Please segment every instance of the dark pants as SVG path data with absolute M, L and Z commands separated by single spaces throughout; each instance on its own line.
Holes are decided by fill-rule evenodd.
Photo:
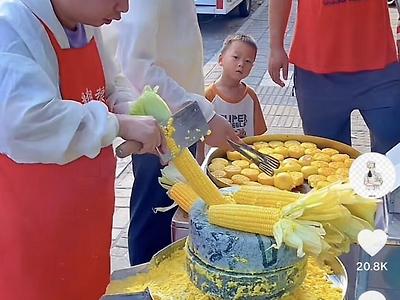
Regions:
M 128 235 L 128 243 L 130 263 L 134 265 L 148 262 L 155 253 L 171 243 L 171 222 L 175 209 L 169 211 L 164 213 L 160 212 L 155 214 L 152 209 L 155 207 L 163 207 L 171 205 L 172 201 L 167 195 L 165 189 L 160 186 L 158 179 L 161 175 L 160 170 L 163 168 L 158 157 L 150 154 L 134 155 L 132 157 L 134 180 L 131 196 L 130 205 L 130 220 Z M 193 154 L 196 148 L 191 146 L 190 150 Z
M 400 141 L 400 128 L 398 124 L 400 113 L 400 64 L 396 63 L 389 66 L 382 70 L 351 73 L 317 74 L 297 67 L 295 69 L 295 82 L 296 96 L 305 134 L 325 137 L 351 145 L 351 133 L 350 114 L 355 108 L 359 110 L 370 131 L 371 143 L 371 151 L 385 153 Z

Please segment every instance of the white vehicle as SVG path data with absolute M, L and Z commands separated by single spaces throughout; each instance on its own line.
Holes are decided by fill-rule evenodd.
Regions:
M 195 0 L 196 8 L 198 14 L 206 14 L 223 15 L 227 14 L 235 8 L 238 7 L 240 16 L 242 17 L 246 17 L 249 15 L 251 6 L 251 0 Z

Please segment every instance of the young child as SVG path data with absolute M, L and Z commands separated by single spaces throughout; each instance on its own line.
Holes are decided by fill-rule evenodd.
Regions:
M 221 53 L 219 57 L 219 63 L 223 68 L 222 73 L 219 79 L 208 87 L 205 92 L 206 98 L 213 104 L 215 112 L 227 119 L 230 123 L 240 138 L 248 136 L 260 135 L 266 132 L 267 128 L 259 100 L 254 90 L 243 82 L 250 72 L 256 59 L 257 47 L 255 40 L 250 36 L 243 34 L 230 35 L 225 39 Z M 197 160 L 201 163 L 204 159 L 209 147 L 204 143 L 199 143 L 197 151 Z

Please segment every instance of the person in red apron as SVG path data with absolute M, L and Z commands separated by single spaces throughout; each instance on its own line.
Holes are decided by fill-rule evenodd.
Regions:
M 80 300 L 98 300 L 104 293 L 110 277 L 110 254 L 112 220 L 114 201 L 115 159 L 111 144 L 116 136 L 142 143 L 141 152 L 150 152 L 162 143 L 160 129 L 153 118 L 138 118 L 110 112 L 120 111 L 134 95 L 128 93 L 128 86 L 118 87 L 107 81 L 106 77 L 111 78 L 110 67 L 104 59 L 100 37 L 96 35 L 96 29 L 81 24 L 97 26 L 120 17 L 121 12 L 127 12 L 128 1 L 114 0 L 68 1 L 64 0 L 37 0 L 33 1 L 6 0 L 0 6 L 0 50 L 2 54 L 0 60 L 0 228 L 0 299 L 15 300 Z M 117 101 L 125 95 L 126 101 Z
M 270 42 L 269 73 L 273 81 L 282 87 L 285 85 L 281 77 L 287 80 L 289 62 L 295 66 L 293 75 L 295 92 L 304 134 L 328 138 L 351 145 L 352 144 L 351 115 L 354 110 L 358 110 L 369 129 L 372 152 L 385 153 L 400 141 L 400 127 L 396 125 L 400 111 L 400 65 L 393 34 L 386 0 L 363 0 L 359 1 L 343 0 L 297 0 L 296 26 L 290 52 L 288 57 L 284 45 L 285 33 L 293 0 L 271 0 L 269 9 L 270 13 Z

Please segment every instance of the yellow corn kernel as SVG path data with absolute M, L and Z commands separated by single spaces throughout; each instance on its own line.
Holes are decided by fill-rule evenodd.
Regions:
M 285 158 L 281 163 L 281 165 L 285 165 L 289 163 L 298 163 L 297 159 L 290 157 L 289 158 Z
M 274 186 L 282 190 L 287 190 L 289 191 L 295 187 L 292 177 L 288 173 L 284 172 L 282 173 L 276 174 L 274 177 Z
M 285 157 L 285 158 L 289 156 L 289 152 L 288 148 L 287 148 L 283 146 L 278 146 L 273 149 L 273 153 L 281 154 L 281 155 Z
M 257 178 L 257 181 L 262 184 L 265 185 L 273 186 L 274 184 L 274 178 L 264 173 L 260 173 Z
M 323 167 L 318 169 L 318 174 L 326 176 L 333 175 L 335 174 L 336 170 L 336 169 L 328 167 Z
M 187 148 L 181 150 L 176 144 L 172 136 L 174 132 L 173 129 L 167 128 L 166 139 L 166 143 L 169 150 L 170 150 L 173 157 L 172 161 L 177 169 L 183 176 L 191 187 L 208 205 L 225 203 L 224 199 L 218 189 L 213 183 L 209 177 L 204 173 L 199 165 L 196 160 Z
M 235 151 L 227 151 L 227 156 L 228 160 L 234 161 L 235 160 L 240 160 L 242 156 L 241 155 L 239 152 Z
M 275 208 L 269 208 L 249 205 L 227 204 L 221 204 L 219 205 L 213 205 L 209 207 L 208 215 L 210 223 L 219 226 L 236 230 L 260 234 L 268 236 L 273 236 L 273 227 L 275 223 L 279 221 L 280 215 L 280 210 Z
M 305 149 L 300 146 L 289 146 L 288 148 L 288 152 L 290 157 L 298 158 L 302 157 L 305 153 Z
M 304 176 L 302 172 L 295 171 L 293 172 L 289 172 L 289 173 L 293 180 L 293 182 L 295 186 L 299 186 L 303 184 L 304 182 Z
M 329 163 L 325 161 L 320 161 L 316 160 L 318 161 L 312 161 L 310 165 L 313 166 L 318 167 L 316 168 L 329 167 Z
M 301 172 L 302 172 L 305 179 L 309 179 L 307 178 L 312 175 L 318 174 L 318 168 L 315 166 L 305 166 L 301 168 Z
M 349 158 L 344 160 L 345 167 L 350 168 L 354 160 L 354 159 Z
M 281 141 L 270 141 L 269 144 L 270 147 L 272 148 L 281 147 L 279 146 L 284 146 L 284 143 Z
M 208 166 L 208 170 L 211 172 L 213 172 L 219 170 L 224 170 L 224 166 L 225 167 L 222 163 L 212 163 Z
M 302 145 L 301 146 L 306 149 L 313 148 L 317 148 L 317 145 L 313 143 L 309 142 L 304 142 L 300 144 Z
M 273 152 L 274 154 L 273 149 L 274 148 L 268 147 L 263 147 L 258 150 L 258 151 L 263 154 L 271 155 Z
M 252 186 L 242 185 L 236 193 L 233 194 L 233 198 L 237 204 L 256 205 L 256 206 L 271 207 L 280 208 L 289 204 L 293 202 L 298 199 L 302 195 L 296 193 L 280 190 L 274 187 L 270 186 Z
M 323 148 L 321 151 L 321 152 L 330 156 L 337 154 L 339 154 L 339 151 L 335 149 L 331 148 Z
M 344 175 L 339 175 L 333 174 L 335 175 L 329 175 L 326 180 L 331 183 L 333 183 L 339 181 L 346 181 L 346 177 L 342 176 Z
M 331 160 L 329 155 L 324 153 L 317 153 L 313 155 L 313 159 L 316 161 L 324 161 L 329 163 Z
M 175 184 L 171 187 L 171 188 L 167 193 L 169 197 L 181 207 L 185 212 L 189 212 L 195 202 L 200 199 L 200 198 L 187 183 L 179 182 Z
M 340 175 L 346 177 L 350 176 L 349 175 L 349 169 L 347 168 L 338 168 L 335 173 L 336 175 Z
M 345 160 L 350 158 L 348 154 L 342 154 L 338 153 L 340 154 L 335 154 L 331 156 L 331 160 L 337 162 L 344 162 Z
M 241 174 L 247 177 L 252 181 L 257 181 L 258 177 L 258 176 L 260 173 L 260 171 L 255 169 L 250 168 L 246 168 L 241 170 Z
M 212 175 L 216 178 L 225 178 L 227 177 L 227 173 L 223 170 L 217 170 L 212 172 L 211 171 L 211 175 Z
M 251 163 L 249 167 L 252 169 L 254 169 L 259 170 L 258 166 L 254 163 Z
M 308 166 L 312 164 L 310 163 L 314 160 L 313 159 L 312 155 L 305 155 L 301 156 L 298 160 L 298 162 L 303 166 Z
M 213 158 L 211 161 L 212 164 L 221 164 L 225 166 L 229 164 L 228 160 L 224 158 L 222 158 L 216 157 L 218 158 Z
M 233 181 L 231 179 L 227 178 L 219 178 L 217 179 L 227 185 L 232 185 L 233 183 Z
M 307 180 L 308 180 L 309 185 L 312 187 L 316 187 L 319 181 L 326 181 L 326 176 L 321 175 L 317 174 L 313 175 L 310 175 Z
M 256 142 L 253 144 L 254 148 L 254 149 L 258 150 L 264 147 L 269 147 L 268 143 L 267 142 L 259 141 L 261 142 Z
M 276 175 L 277 174 L 283 172 L 293 172 L 300 171 L 302 167 L 299 163 L 295 162 L 296 163 L 289 163 L 282 165 L 279 169 L 275 170 Z
M 321 150 L 317 148 L 306 148 L 304 153 L 307 155 L 312 155 L 312 156 L 318 153 L 321 153 Z
M 329 163 L 329 167 L 336 169 L 345 167 L 344 162 L 338 161 L 333 161 Z
M 250 164 L 249 161 L 245 160 L 236 160 L 232 162 L 232 165 L 240 167 L 241 169 L 248 168 Z
M 284 146 L 289 148 L 291 146 L 299 146 L 302 144 L 298 141 L 294 140 L 289 140 L 284 142 Z
M 233 175 L 240 174 L 241 170 L 241 168 L 237 166 L 233 165 L 229 165 L 225 167 L 224 170 L 225 171 L 227 175 L 226 176 L 227 178 L 231 178 Z
M 246 182 L 250 181 L 250 179 L 249 178 L 245 176 L 240 174 L 236 174 L 231 177 L 231 179 L 235 185 L 236 184 L 241 185 L 245 183 Z

